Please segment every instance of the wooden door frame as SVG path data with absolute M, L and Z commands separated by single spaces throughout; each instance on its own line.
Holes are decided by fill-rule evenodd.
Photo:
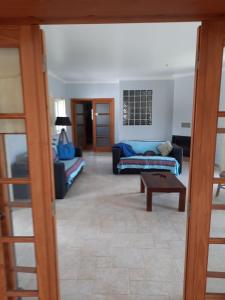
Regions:
M 87 102 L 91 102 L 92 104 L 92 109 L 95 110 L 95 105 L 99 102 L 104 101 L 104 103 L 109 103 L 110 105 L 110 141 L 111 145 L 113 145 L 115 140 L 115 107 L 114 109 L 115 103 L 115 99 L 113 98 L 73 98 L 69 101 L 71 101 L 71 106 L 70 104 L 71 110 L 72 130 L 72 139 L 74 144 L 76 145 L 77 139 L 77 135 L 76 128 L 75 123 L 76 125 L 76 109 L 75 111 L 76 104 L 81 104 Z M 92 131 L 93 137 L 93 148 L 92 150 L 96 152 L 104 152 L 111 151 L 111 149 L 109 150 L 107 146 L 107 148 L 103 148 L 101 149 L 97 148 L 94 141 L 96 141 L 96 136 L 95 125 L 96 125 L 95 121 L 96 119 L 94 115 L 93 120 L 93 133 Z
M 222 55 L 221 49 L 224 44 L 224 34 L 225 22 L 205 21 L 202 24 L 200 40 L 200 48 L 198 53 L 194 110 L 191 159 L 189 198 L 189 212 L 187 241 L 186 276 L 184 294 L 184 300 L 225 299 L 224 295 L 205 295 L 208 253 L 210 218 L 212 206 L 212 184 L 220 181 L 213 178 L 217 127 L 218 108 L 222 63 L 221 59 Z M 52 237 L 54 228 L 50 225 L 52 212 L 52 203 L 48 200 L 53 197 L 51 181 L 52 171 L 49 165 L 49 159 L 51 158 L 48 127 L 47 105 L 43 77 L 41 68 L 43 59 L 40 49 L 40 32 L 32 26 L 24 26 L 20 29 L 24 32 L 24 53 L 22 58 L 25 64 L 23 72 L 24 79 L 29 83 L 24 91 L 24 96 L 27 100 L 27 121 L 29 134 L 28 145 L 34 149 L 46 149 L 45 155 L 37 151 L 30 156 L 32 180 L 37 180 L 32 193 L 40 197 L 34 196 L 34 205 L 39 221 L 36 225 L 36 241 L 42 245 L 42 250 L 38 255 L 38 261 L 45 263 L 46 270 L 41 270 L 40 265 L 38 271 L 42 274 L 40 283 L 43 287 L 40 297 L 44 299 L 58 299 L 58 293 L 57 278 L 51 276 L 56 267 L 56 257 L 53 256 L 55 243 Z M 26 63 L 27 56 L 32 60 L 33 72 Z M 34 47 L 26 42 L 34 38 Z M 51 278 L 53 281 L 52 287 L 49 291 Z M 34 82 L 38 83 L 39 88 L 35 87 Z M 47 256 L 50 261 L 45 261 Z M 34 100 L 29 102 L 28 98 Z M 37 162 L 32 165 L 33 160 Z M 195 249 L 191 245 L 196 245 Z

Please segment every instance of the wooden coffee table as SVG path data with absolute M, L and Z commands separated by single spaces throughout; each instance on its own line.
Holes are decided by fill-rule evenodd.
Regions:
M 147 193 L 147 206 L 146 210 L 148 211 L 152 211 L 152 193 L 154 192 L 165 193 L 179 193 L 179 204 L 178 211 L 183 212 L 185 211 L 186 193 L 186 187 L 180 182 L 176 176 L 170 173 L 164 172 L 144 172 L 142 173 L 141 174 L 141 182 L 140 193 L 144 193 L 146 187 Z

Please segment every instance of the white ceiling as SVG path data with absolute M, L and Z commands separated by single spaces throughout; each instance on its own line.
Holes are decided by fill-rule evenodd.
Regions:
M 105 82 L 132 79 L 130 80 L 168 77 L 176 74 L 185 73 L 193 71 L 195 61 L 196 39 L 198 23 L 155 23 L 153 24 L 121 24 L 99 25 L 65 25 L 43 26 L 46 35 L 48 66 L 49 70 L 57 76 L 67 82 L 84 81 Z

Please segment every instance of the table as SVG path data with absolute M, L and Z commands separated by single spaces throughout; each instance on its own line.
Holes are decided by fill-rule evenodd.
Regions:
M 179 180 L 174 174 L 166 172 L 143 172 L 140 177 L 141 181 L 140 190 L 141 193 L 145 193 L 145 187 L 147 191 L 146 194 L 146 203 L 147 201 L 146 210 L 148 211 L 152 211 L 152 194 L 153 192 L 164 193 L 179 193 L 179 202 L 178 211 L 183 212 L 185 211 L 186 193 L 186 187 Z

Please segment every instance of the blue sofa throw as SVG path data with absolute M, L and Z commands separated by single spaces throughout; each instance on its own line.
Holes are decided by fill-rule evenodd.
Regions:
M 124 157 L 128 157 L 136 155 L 136 153 L 133 149 L 131 145 L 124 143 L 119 143 L 113 146 L 121 149 L 120 150 L 122 151 L 122 156 Z

